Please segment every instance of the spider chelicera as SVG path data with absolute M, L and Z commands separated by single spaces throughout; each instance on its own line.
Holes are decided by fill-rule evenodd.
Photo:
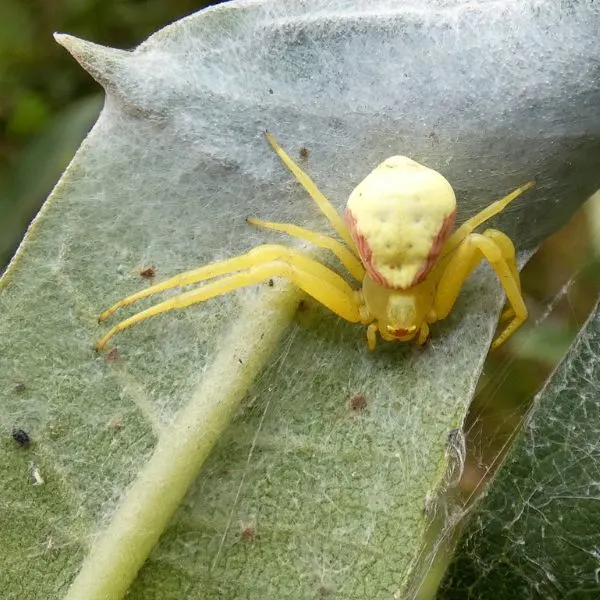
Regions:
M 249 224 L 286 233 L 331 251 L 359 284 L 356 290 L 335 271 L 302 252 L 282 245 L 270 244 L 261 245 L 244 254 L 185 272 L 122 299 L 98 317 L 101 322 L 118 310 L 154 293 L 221 277 L 198 288 L 180 294 L 139 312 L 115 325 L 96 345 L 98 352 L 117 333 L 160 313 L 193 305 L 238 289 L 279 277 L 287 279 L 340 317 L 352 323 L 366 324 L 368 349 L 375 349 L 377 333 L 385 340 L 414 341 L 421 346 L 429 339 L 429 325 L 446 317 L 452 309 L 464 282 L 483 258 L 490 263 L 505 290 L 510 306 L 502 315 L 502 321 L 510 321 L 493 342 L 493 349 L 505 342 L 527 318 L 527 310 L 522 298 L 513 242 L 502 232 L 491 228 L 477 234 L 474 230 L 499 212 L 536 182 L 530 181 L 469 219 L 452 233 L 456 214 L 456 199 L 452 187 L 441 174 L 403 156 L 392 156 L 376 167 L 350 194 L 343 218 L 311 180 L 286 153 L 271 134 L 266 132 L 266 138 L 282 161 L 312 198 L 343 241 L 292 224 L 267 222 L 254 217 L 246 219 Z

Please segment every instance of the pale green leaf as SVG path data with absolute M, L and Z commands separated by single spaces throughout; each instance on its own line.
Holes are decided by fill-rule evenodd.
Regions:
M 154 319 L 114 338 L 119 356 L 95 355 L 91 347 L 105 329 L 96 324 L 96 314 L 119 298 L 145 285 L 138 271 L 153 265 L 159 278 L 243 251 L 267 240 L 286 239 L 249 228 L 247 214 L 328 230 L 324 220 L 265 143 L 261 132 L 269 127 L 293 156 L 310 151 L 303 165 L 338 208 L 367 171 L 392 153 L 405 153 L 443 172 L 458 192 L 461 219 L 536 175 L 539 185 L 496 221 L 525 250 L 559 226 L 599 183 L 592 153 L 598 146 L 593 111 L 597 10 L 590 2 L 570 8 L 539 8 L 538 3 L 390 2 L 235 2 L 207 10 L 164 29 L 133 52 L 107 49 L 63 35 L 59 40 L 105 88 L 108 98 L 99 120 L 38 217 L 2 282 L 0 298 L 0 423 L 6 439 L 0 454 L 2 481 L 0 587 L 8 597 L 59 598 L 71 587 L 69 598 L 119 598 L 132 583 L 129 598 L 313 598 L 330 594 L 342 598 L 406 598 L 428 562 L 421 552 L 435 495 L 454 482 L 452 466 L 460 465 L 461 440 L 451 432 L 461 425 L 492 335 L 501 296 L 489 269 L 478 270 L 450 319 L 435 326 L 429 348 L 386 344 L 369 354 L 361 327 L 345 324 L 310 301 L 294 319 L 300 295 L 278 281 Z M 33 440 L 29 448 L 18 448 L 9 437 L 13 427 L 27 429 Z M 348 403 L 359 393 L 366 397 L 366 409 L 353 412 Z M 31 485 L 35 468 L 45 483 Z

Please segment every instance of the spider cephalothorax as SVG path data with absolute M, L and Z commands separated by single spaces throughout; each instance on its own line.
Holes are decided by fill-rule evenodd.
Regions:
M 481 233 L 473 233 L 476 228 L 501 211 L 515 198 L 535 184 L 530 181 L 468 220 L 452 233 L 456 214 L 456 199 L 452 187 L 442 175 L 404 156 L 394 156 L 381 163 L 357 186 L 349 197 L 343 219 L 311 180 L 282 149 L 271 134 L 266 133 L 267 141 L 313 199 L 343 241 L 288 223 L 273 223 L 254 218 L 246 219 L 250 224 L 287 233 L 331 251 L 361 286 L 355 290 L 337 273 L 306 254 L 282 245 L 268 244 L 256 247 L 245 254 L 194 269 L 152 286 L 121 300 L 100 315 L 99 320 L 104 320 L 117 310 L 140 299 L 168 289 L 219 278 L 191 291 L 183 293 L 140 312 L 115 325 L 95 346 L 100 351 L 114 334 L 155 315 L 176 308 L 185 308 L 236 289 L 266 281 L 274 277 L 284 277 L 348 322 L 366 324 L 369 349 L 375 348 L 377 331 L 384 340 L 415 341 L 423 345 L 429 336 L 429 324 L 447 317 L 465 281 L 482 258 L 486 258 L 495 271 L 506 293 L 510 306 L 502 317 L 511 321 L 492 344 L 497 347 L 512 335 L 528 316 L 521 294 L 519 275 L 515 260 L 515 250 L 510 238 L 498 230 L 488 229 Z

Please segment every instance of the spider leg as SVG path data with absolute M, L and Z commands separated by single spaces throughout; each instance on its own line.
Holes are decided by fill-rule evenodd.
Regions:
M 231 274 L 201 287 L 175 296 L 130 317 L 117 324 L 97 343 L 96 348 L 99 352 L 115 334 L 151 317 L 173 309 L 181 309 L 227 293 L 236 289 L 256 284 L 274 277 L 284 277 L 342 318 L 350 322 L 359 322 L 361 318 L 360 308 L 353 290 L 338 274 L 311 258 L 284 246 L 266 245 L 258 247 L 243 255 L 182 274 L 154 287 L 162 289 L 153 292 L 180 286 L 182 279 L 186 283 L 193 283 L 241 269 L 246 269 L 238 273 Z M 130 299 L 139 296 L 135 294 L 117 304 L 122 307 L 134 301 Z M 190 278 L 190 273 L 195 273 L 194 277 Z M 142 292 L 147 292 L 153 288 L 148 288 Z
M 434 309 L 436 320 L 445 318 L 450 312 L 465 281 L 483 257 L 487 259 L 497 275 L 505 291 L 513 312 L 512 320 L 493 342 L 492 348 L 497 348 L 509 338 L 527 318 L 528 313 L 520 291 L 520 285 L 518 273 L 516 266 L 514 247 L 508 236 L 496 230 L 488 230 L 482 234 L 473 233 L 467 236 L 450 258 L 445 269 L 442 273 L 437 287 L 434 303 Z
M 509 267 L 519 291 L 521 288 L 520 278 L 516 260 L 516 253 L 514 245 L 510 238 L 504 232 L 494 229 L 489 228 L 483 232 L 484 236 L 490 239 L 499 247 L 503 257 Z
M 511 269 L 514 278 L 519 290 L 521 289 L 520 278 L 518 268 L 516 262 L 516 255 L 514 245 L 508 236 L 502 232 L 494 229 L 488 229 L 483 234 L 489 237 L 501 247 L 502 253 L 506 260 L 508 265 Z M 500 322 L 505 322 L 514 318 L 515 313 L 511 306 L 504 310 L 500 318 Z
M 362 264 L 346 246 L 333 238 L 293 224 L 285 223 L 278 223 L 266 221 L 253 217 L 249 217 L 245 220 L 250 224 L 264 228 L 283 232 L 295 237 L 305 240 L 319 247 L 330 250 L 340 261 L 352 276 L 359 281 L 363 281 L 365 274 L 365 270 Z
M 179 274 L 162 282 L 150 286 L 122 299 L 99 315 L 98 320 L 102 322 L 118 310 L 139 300 L 163 291 L 197 283 L 219 276 L 242 270 L 247 269 L 257 264 L 261 264 L 282 258 L 290 260 L 294 260 L 304 268 L 317 270 L 320 277 L 328 281 L 333 285 L 344 286 L 350 289 L 347 283 L 335 272 L 305 255 L 297 251 L 282 245 L 266 244 L 257 247 L 242 255 L 216 262 L 188 271 Z
M 372 351 L 375 349 L 377 342 L 377 336 L 378 326 L 375 322 L 368 325 L 367 330 L 367 345 L 369 350 Z
M 357 257 L 358 252 L 347 227 L 343 219 L 325 196 L 320 191 L 312 180 L 289 156 L 282 148 L 271 133 L 267 131 L 265 137 L 286 167 L 291 171 L 294 176 L 315 202 L 321 211 L 326 217 L 336 231 Z
M 503 210 L 509 204 L 519 196 L 531 188 L 535 185 L 535 181 L 531 181 L 521 186 L 503 198 L 493 203 L 463 223 L 450 237 L 446 243 L 440 255 L 440 259 L 444 257 L 457 248 L 462 241 L 476 228 Z
M 423 322 L 420 328 L 416 342 L 420 346 L 424 346 L 428 341 L 430 337 L 429 328 L 428 324 L 425 322 Z

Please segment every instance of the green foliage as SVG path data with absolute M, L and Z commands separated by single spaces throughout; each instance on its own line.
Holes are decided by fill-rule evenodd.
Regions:
M 343 323 L 308 300 L 294 319 L 300 294 L 279 281 L 154 319 L 117 337 L 114 352 L 96 356 L 91 348 L 102 332 L 95 315 L 116 300 L 146 284 L 139 272 L 151 265 L 160 278 L 242 251 L 279 236 L 252 230 L 244 221 L 248 214 L 321 228 L 323 221 L 263 140 L 262 130 L 270 127 L 293 156 L 308 148 L 307 169 L 340 210 L 353 185 L 375 164 L 399 147 L 447 175 L 459 193 L 461 220 L 537 173 L 541 186 L 497 220 L 521 248 L 531 247 L 562 224 L 598 182 L 592 158 L 600 143 L 593 135 L 573 137 L 571 129 L 595 124 L 587 108 L 597 86 L 586 75 L 597 49 L 592 4 L 539 10 L 538 5 L 507 3 L 506 36 L 494 37 L 497 14 L 483 5 L 447 12 L 435 2 L 419 12 L 377 1 L 364 6 L 309 1 L 304 3 L 245 3 L 199 14 L 164 29 L 133 52 L 109 49 L 66 36 L 58 38 L 107 91 L 107 101 L 99 119 L 34 224 L 0 283 L 0 432 L 4 546 L 0 551 L 0 587 L 7 597 L 113 599 L 129 591 L 130 598 L 219 598 L 411 597 L 431 566 L 431 522 L 441 521 L 433 545 L 455 525 L 445 510 L 445 496 L 464 468 L 465 448 L 460 430 L 493 332 L 501 297 L 490 271 L 482 268 L 471 278 L 451 318 L 435 327 L 433 341 L 424 353 L 408 345 L 382 344 L 374 354 L 366 351 L 363 329 Z M 24 449 L 10 437 L 16 427 L 26 430 L 33 441 Z M 366 407 L 354 411 L 356 395 L 365 396 Z M 398 57 L 412 57 L 398 70 Z
M 72 156 L 97 117 L 101 108 L 102 98 L 98 94 L 71 103 L 67 108 L 55 116 L 51 124 L 19 153 L 10 169 L 6 169 L 1 186 L 3 193 L 0 203 L 0 267 L 6 264 L 11 256 L 20 237 L 38 208 L 41 201 L 52 187 L 69 162 Z
M 0 165 L 9 163 L 9 157 L 22 148 L 31 135 L 40 133 L 54 115 L 78 98 L 89 95 L 95 90 L 89 78 L 74 66 L 52 41 L 52 33 L 58 30 L 68 30 L 83 36 L 121 47 L 131 46 L 162 25 L 210 3 L 179 0 L 167 3 L 159 0 L 151 0 L 144 3 L 142 11 L 138 4 L 112 0 L 101 2 L 97 0 L 47 2 L 43 0 L 24 2 L 17 0 L 4 0 L 0 5 L 0 87 L 2 94 L 0 105 L 0 129 L 9 133 L 0 149 Z
M 5 133 L 0 139 L 0 273 L 16 248 L 29 222 L 49 193 L 98 114 L 100 102 L 97 87 L 92 80 L 76 67 L 53 41 L 52 34 L 58 30 L 66 30 L 121 47 L 129 47 L 163 24 L 210 3 L 206 2 L 150 0 L 141 5 L 120 0 L 34 1 L 4 0 L 0 3 L 0 130 Z

